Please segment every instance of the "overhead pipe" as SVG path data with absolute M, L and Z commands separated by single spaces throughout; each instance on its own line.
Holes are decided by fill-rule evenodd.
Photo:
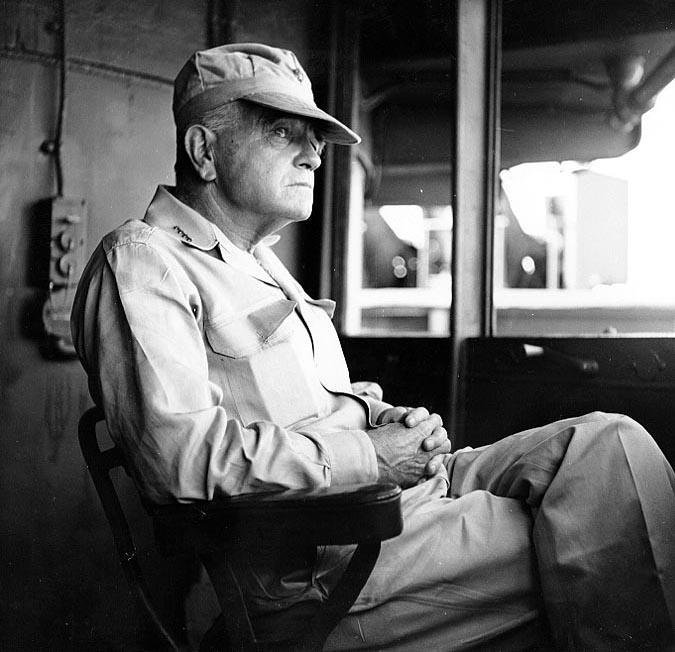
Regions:
M 636 111 L 640 110 L 644 112 L 652 106 L 655 98 L 675 77 L 675 47 L 673 47 L 661 60 L 648 76 L 630 93 L 628 100 L 629 106 L 633 107 Z
M 608 71 L 615 89 L 614 101 L 615 119 L 616 126 L 627 132 L 632 130 L 640 121 L 643 114 L 653 107 L 657 96 L 675 77 L 675 47 L 673 47 L 646 77 L 642 78 L 644 70 L 644 59 L 640 57 L 629 57 L 608 62 Z

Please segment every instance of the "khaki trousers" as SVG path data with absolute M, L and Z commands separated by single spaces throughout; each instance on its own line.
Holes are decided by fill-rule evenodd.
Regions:
M 674 650 L 675 594 L 675 475 L 653 440 L 638 423 L 624 416 L 595 413 L 519 433 L 487 447 L 461 450 L 448 457 L 445 472 L 403 493 L 404 531 L 399 537 L 384 543 L 376 568 L 350 613 L 332 633 L 325 650 L 368 650 L 446 652 L 457 650 L 501 650 L 546 649 L 552 635 L 556 649 L 570 651 Z

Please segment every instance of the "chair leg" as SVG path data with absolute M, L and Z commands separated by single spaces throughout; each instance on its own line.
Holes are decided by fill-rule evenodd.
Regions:
M 216 618 L 211 626 L 203 636 L 199 648 L 199 652 L 230 652 L 230 647 L 227 632 L 225 617 L 221 614 Z
M 355 601 L 370 575 L 379 555 L 382 544 L 378 541 L 373 543 L 363 543 L 358 546 L 339 582 L 310 624 L 310 629 L 299 647 L 297 648 L 298 652 L 321 652 L 328 636 L 338 623 L 347 613 Z
M 202 554 L 201 558 L 218 597 L 223 616 L 227 619 L 228 645 L 227 652 L 256 652 L 259 648 L 250 619 L 248 615 L 244 598 L 239 583 L 226 554 L 218 553 L 216 554 Z
M 140 608 L 145 611 L 156 630 L 171 652 L 182 652 L 181 647 L 172 634 L 167 628 L 155 608 L 150 598 L 137 558 L 128 559 L 123 568 L 130 585 L 131 590 Z
M 362 589 L 371 573 L 379 555 L 382 543 L 378 542 L 359 544 L 337 585 L 308 624 L 308 630 L 302 641 L 289 648 L 287 644 L 261 644 L 257 642 L 250 621 L 246 612 L 243 596 L 233 571 L 222 555 L 203 555 L 202 559 L 221 601 L 221 607 L 228 622 L 229 645 L 224 652 L 248 652 L 252 650 L 280 650 L 296 652 L 321 652 L 328 636 L 338 623 L 347 613 Z M 200 648 L 200 652 L 222 652 L 223 643 L 218 640 L 220 618 L 207 633 L 208 640 L 204 643 L 215 647 Z M 221 640 L 228 640 L 221 636 Z

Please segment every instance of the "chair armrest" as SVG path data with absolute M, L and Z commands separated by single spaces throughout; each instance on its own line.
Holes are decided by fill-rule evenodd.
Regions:
M 217 547 L 228 547 L 228 542 L 241 542 L 277 538 L 281 541 L 291 538 L 300 544 L 323 545 L 375 542 L 395 537 L 402 531 L 401 488 L 388 482 L 339 486 L 317 489 L 245 494 L 211 501 L 197 501 L 193 503 L 159 506 L 152 510 L 158 547 L 166 554 L 171 554 L 189 546 L 203 552 Z

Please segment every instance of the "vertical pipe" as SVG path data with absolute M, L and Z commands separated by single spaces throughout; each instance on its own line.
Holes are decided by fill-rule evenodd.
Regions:
M 332 146 L 326 170 L 326 187 L 324 197 L 324 219 L 322 275 L 322 296 L 330 296 L 337 302 L 339 309 L 335 319 L 338 332 L 343 332 L 345 324 L 345 309 L 348 290 L 347 248 L 350 207 L 354 190 L 351 186 L 352 165 L 355 154 L 354 147 Z M 341 121 L 358 131 L 359 81 L 359 53 L 360 25 L 358 5 L 350 1 L 344 2 L 334 1 L 332 5 L 331 28 L 331 67 L 329 79 L 329 111 Z
M 64 184 L 62 158 L 63 127 L 65 118 L 66 102 L 67 61 L 66 42 L 66 7 L 65 0 L 60 0 L 59 7 L 58 32 L 59 48 L 59 100 L 54 140 L 54 153 L 53 151 L 56 178 L 57 196 L 62 197 L 64 193 Z
M 499 151 L 497 132 L 500 101 L 499 92 L 501 36 L 501 0 L 457 0 L 456 84 L 456 131 L 453 174 L 454 219 L 453 238 L 451 326 L 451 373 L 450 430 L 457 446 L 462 446 L 465 439 L 463 429 L 462 389 L 464 378 L 462 351 L 467 337 L 492 335 L 492 265 L 494 201 Z
M 208 47 L 214 47 L 224 44 L 236 42 L 239 29 L 238 19 L 240 12 L 240 0 L 208 0 L 207 11 L 206 38 Z

